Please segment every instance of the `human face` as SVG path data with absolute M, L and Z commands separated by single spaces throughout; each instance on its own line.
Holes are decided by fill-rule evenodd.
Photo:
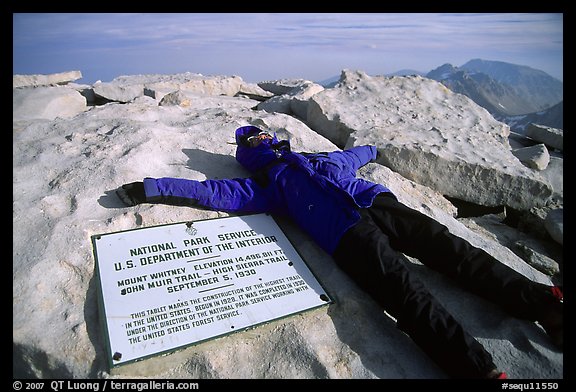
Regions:
M 250 147 L 255 147 L 259 145 L 265 140 L 270 140 L 273 138 L 269 133 L 265 132 L 261 132 L 257 135 L 251 136 L 246 139 Z

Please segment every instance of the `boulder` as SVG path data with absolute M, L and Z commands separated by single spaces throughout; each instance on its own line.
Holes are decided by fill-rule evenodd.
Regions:
M 558 274 L 560 271 L 560 266 L 555 260 L 540 253 L 536 252 L 532 248 L 521 241 L 514 244 L 518 250 L 522 255 L 521 257 L 526 260 L 528 264 L 532 266 L 538 270 L 548 275 L 552 276 Z
M 561 249 L 549 241 L 545 238 L 540 238 L 537 233 L 530 233 L 521 231 L 509 226 L 505 223 L 506 213 L 498 215 L 493 214 L 468 218 L 457 219 L 469 229 L 486 237 L 492 238 L 500 244 L 511 250 L 519 257 L 527 263 L 543 273 L 554 278 L 560 278 L 560 265 L 563 261 Z
M 239 92 L 243 82 L 241 78 L 237 76 L 204 76 L 200 74 L 188 73 L 168 75 L 159 75 L 155 74 L 147 75 L 136 75 L 120 76 L 107 83 L 94 83 L 93 88 L 95 94 L 110 101 L 124 102 L 129 102 L 137 97 L 147 95 L 160 101 L 165 94 L 175 91 L 180 90 L 187 93 L 206 95 L 219 95 L 234 96 Z
M 548 164 L 545 170 L 540 172 L 543 177 L 551 184 L 553 191 L 552 198 L 551 196 L 552 202 L 556 202 L 563 203 L 563 158 L 551 156 Z
M 31 87 L 55 85 L 65 85 L 71 82 L 82 78 L 82 73 L 79 71 L 70 71 L 66 72 L 44 75 L 13 75 L 13 88 L 27 87 Z
M 532 146 L 520 148 L 512 151 L 513 154 L 526 166 L 532 169 L 538 170 L 540 171 L 546 169 L 548 165 L 550 160 L 550 156 L 546 147 L 544 144 L 540 144 Z
M 172 92 L 167 94 L 160 100 L 159 105 L 163 106 L 176 105 L 184 107 L 190 106 L 190 100 L 182 91 L 178 90 L 179 91 Z
M 288 93 L 291 90 L 304 84 L 310 83 L 312 82 L 304 79 L 281 79 L 277 80 L 263 81 L 256 83 L 259 87 L 276 95 L 280 95 Z
M 533 123 L 531 123 L 526 126 L 525 131 L 525 135 L 537 141 L 545 144 L 553 148 L 563 151 L 563 130 Z
M 19 88 L 13 90 L 13 121 L 25 121 L 37 119 L 46 120 L 53 120 L 59 117 L 64 118 L 70 118 L 87 110 L 87 105 L 86 98 L 74 89 L 60 86 L 54 87 Z
M 307 125 L 343 148 L 364 144 L 374 144 L 379 148 L 380 154 L 379 162 L 411 180 L 430 187 L 447 196 L 486 206 L 506 205 L 521 210 L 548 203 L 553 188 L 540 174 L 522 165 L 512 153 L 508 142 L 509 128 L 506 124 L 497 121 L 484 109 L 465 96 L 453 93 L 439 82 L 418 76 L 394 77 L 371 77 L 361 71 L 343 70 L 339 85 L 313 95 L 308 104 Z
M 257 84 L 253 83 L 249 83 L 243 82 L 240 87 L 240 89 L 235 96 L 241 96 L 259 101 L 264 101 L 274 96 L 274 94 L 261 88 Z
M 547 231 L 551 237 L 557 242 L 563 246 L 563 208 L 556 209 L 550 210 L 546 216 L 544 224 Z
M 110 101 L 114 101 L 124 103 L 130 102 L 139 97 L 144 95 L 144 84 L 128 84 L 124 85 L 119 83 L 111 82 L 102 82 L 93 84 L 93 91 L 96 96 Z
M 256 108 L 260 110 L 264 110 L 270 112 L 274 112 L 290 114 L 306 122 L 308 107 L 308 102 L 311 97 L 325 88 L 320 85 L 312 82 L 304 82 L 281 95 L 277 95 L 259 104 Z

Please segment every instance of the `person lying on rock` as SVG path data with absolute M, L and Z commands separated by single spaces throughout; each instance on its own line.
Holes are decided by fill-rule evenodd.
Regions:
M 325 153 L 298 153 L 291 151 L 289 141 L 279 141 L 277 137 L 254 126 L 242 126 L 235 131 L 237 161 L 254 174 L 250 177 L 200 181 L 177 178 L 148 178 L 121 186 L 115 192 L 128 207 L 143 203 L 157 203 L 186 206 L 197 206 L 226 212 L 246 214 L 265 213 L 288 216 L 316 241 L 318 245 L 331 255 L 339 267 L 387 312 L 396 319 L 397 327 L 404 332 L 452 378 L 507 378 L 506 373 L 497 370 L 492 357 L 431 294 L 419 280 L 411 275 L 400 252 L 416 258 L 425 265 L 453 279 L 464 288 L 498 305 L 515 317 L 538 322 L 560 350 L 563 343 L 563 296 L 560 288 L 534 282 L 492 257 L 485 251 L 450 233 L 446 227 L 433 219 L 399 202 L 391 190 L 383 185 L 356 178 L 356 170 L 377 158 L 377 147 L 368 145 Z

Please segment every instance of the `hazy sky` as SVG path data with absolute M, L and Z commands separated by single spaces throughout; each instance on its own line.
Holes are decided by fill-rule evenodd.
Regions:
M 563 14 L 519 13 L 448 13 L 444 14 L 428 13 L 313 13 L 238 13 L 230 14 L 191 13 L 185 14 L 149 13 L 126 14 L 106 13 L 51 13 L 45 14 L 13 13 L 13 74 L 44 74 L 80 70 L 84 77 L 77 82 L 91 84 L 97 80 L 108 81 L 119 75 L 148 74 L 169 74 L 189 71 L 206 75 L 238 75 L 248 82 L 254 82 L 284 78 L 301 78 L 318 81 L 339 75 L 342 69 L 358 69 L 372 75 L 383 75 L 405 69 L 427 72 L 445 63 L 460 66 L 474 58 L 514 63 L 542 70 L 563 81 Z

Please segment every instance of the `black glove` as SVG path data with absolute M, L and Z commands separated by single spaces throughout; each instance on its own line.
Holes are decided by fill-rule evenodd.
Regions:
M 132 182 L 134 183 L 125 184 L 116 190 L 116 193 L 118 196 L 126 206 L 134 206 L 146 202 L 146 199 L 143 182 Z

